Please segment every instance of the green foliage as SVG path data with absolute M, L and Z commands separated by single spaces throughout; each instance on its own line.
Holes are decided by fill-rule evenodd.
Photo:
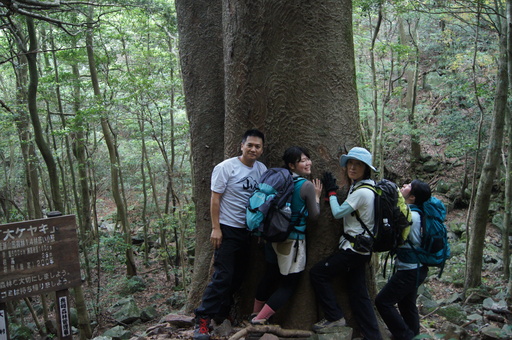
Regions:
M 379 5 L 382 4 L 383 0 L 354 0 L 353 3 L 354 7 L 359 9 L 363 12 L 367 12 L 374 11 L 378 10 Z
M 15 324 L 13 323 L 9 323 L 9 333 L 10 339 L 15 340 L 29 340 L 33 339 L 33 331 L 28 327 L 24 325 Z
M 111 235 L 101 235 L 99 244 L 100 248 L 99 255 L 100 253 L 100 262 L 102 270 L 108 273 L 114 273 L 119 266 L 119 262 L 123 260 L 125 252 L 129 249 L 131 249 L 131 245 L 126 243 L 124 236 L 120 232 L 116 232 Z M 90 253 L 95 253 L 96 249 Z M 96 265 L 93 260 L 92 264 Z
M 125 278 L 121 280 L 120 285 L 119 292 L 121 296 L 128 296 L 138 292 L 144 291 L 146 287 L 146 283 L 138 276 L 134 276 L 129 278 Z
M 479 123 L 482 116 L 482 141 L 485 148 L 494 100 L 494 93 L 497 70 L 497 32 L 489 23 L 496 19 L 493 12 L 484 10 L 476 44 L 476 15 L 472 9 L 448 2 L 441 4 L 428 1 L 420 2 L 400 1 L 386 2 L 364 1 L 354 1 L 354 39 L 356 54 L 360 115 L 366 126 L 373 130 L 373 120 L 376 111 L 379 117 L 384 114 L 383 140 L 379 141 L 387 151 L 397 148 L 395 142 L 410 134 L 418 134 L 421 144 L 442 145 L 446 157 L 462 157 L 466 154 L 473 155 L 477 147 Z M 419 52 L 419 78 L 414 116 L 415 129 L 410 123 L 410 111 L 404 100 L 410 80 L 405 77 L 405 70 L 414 70 L 416 46 Z M 379 5 L 381 5 L 382 20 L 374 49 L 376 89 L 373 85 L 370 64 L 370 39 L 375 32 Z M 450 15 L 451 6 L 457 7 L 457 15 Z M 417 33 L 410 27 L 419 19 Z M 406 35 L 412 42 L 403 41 L 402 34 Z M 377 91 L 377 103 L 374 103 L 373 91 Z M 400 19 L 404 30 L 400 31 Z

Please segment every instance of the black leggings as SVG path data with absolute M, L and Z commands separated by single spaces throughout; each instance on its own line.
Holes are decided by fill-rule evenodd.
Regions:
M 256 293 L 256 299 L 262 301 L 266 301 L 266 304 L 275 311 L 282 307 L 292 296 L 296 289 L 302 272 L 285 275 L 282 275 L 279 271 L 278 263 L 272 263 L 266 262 L 266 271 L 259 284 Z

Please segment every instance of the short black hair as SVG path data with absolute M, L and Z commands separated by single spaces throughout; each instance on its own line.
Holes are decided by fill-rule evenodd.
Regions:
M 284 162 L 284 168 L 289 169 L 289 165 L 290 163 L 295 164 L 295 163 L 300 161 L 303 153 L 306 157 L 310 158 L 310 155 L 307 149 L 297 146 L 292 146 L 285 150 L 284 155 L 283 153 L 282 159 Z
M 244 134 L 242 140 L 242 144 L 246 142 L 246 141 L 249 136 L 258 137 L 262 139 L 263 145 L 265 141 L 265 140 L 263 132 L 257 129 L 248 129 Z
M 431 197 L 431 191 L 430 186 L 426 183 L 416 179 L 411 182 L 411 187 L 410 194 L 415 196 L 415 199 L 414 204 L 418 206 L 420 206 Z

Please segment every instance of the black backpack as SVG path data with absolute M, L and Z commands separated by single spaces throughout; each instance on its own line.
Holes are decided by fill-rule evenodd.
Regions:
M 363 184 L 355 189 L 366 188 L 371 190 L 375 193 L 374 208 L 374 220 L 375 222 L 373 230 L 370 230 L 361 219 L 357 210 L 353 213 L 362 226 L 371 237 L 372 244 L 365 247 L 367 251 L 380 252 L 394 251 L 399 246 L 405 243 L 409 234 L 412 221 L 411 212 L 407 204 L 397 185 L 389 180 L 383 179 L 374 186 L 367 184 Z M 356 238 L 352 237 L 353 240 L 347 238 L 352 242 L 357 242 Z
M 304 208 L 296 220 L 292 222 L 291 202 L 296 181 L 305 181 L 305 179 L 300 177 L 294 180 L 290 171 L 284 168 L 271 168 L 262 174 L 259 181 L 258 187 L 249 198 L 246 208 L 246 225 L 249 230 L 256 232 L 266 240 L 272 242 L 281 242 L 287 239 L 292 231 L 298 231 L 294 228 L 299 222 L 304 212 Z

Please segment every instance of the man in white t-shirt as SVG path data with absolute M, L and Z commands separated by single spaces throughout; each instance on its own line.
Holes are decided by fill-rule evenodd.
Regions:
M 212 318 L 223 319 L 227 317 L 232 304 L 233 294 L 241 285 L 245 271 L 246 262 L 250 245 L 250 233 L 245 226 L 245 213 L 247 201 L 257 186 L 261 174 L 267 170 L 266 166 L 257 160 L 263 154 L 264 134 L 258 130 L 253 129 L 245 132 L 241 145 L 242 155 L 225 160 L 217 165 L 212 172 L 211 185 L 211 201 L 210 208 L 211 212 L 212 230 L 210 240 L 215 249 L 214 262 L 214 272 L 211 280 L 203 294 L 201 305 L 195 310 L 196 318 L 196 324 L 193 339 L 198 340 L 209 340 L 210 322 Z

